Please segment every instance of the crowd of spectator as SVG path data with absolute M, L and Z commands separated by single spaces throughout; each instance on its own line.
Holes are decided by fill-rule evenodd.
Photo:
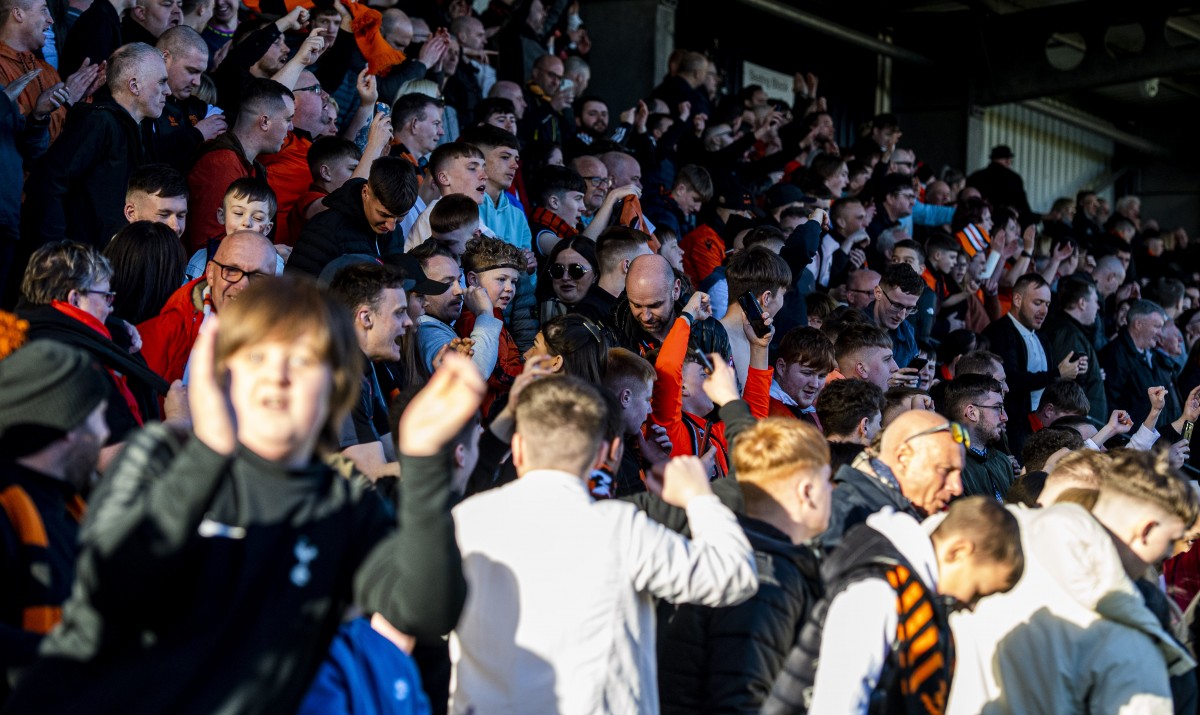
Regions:
M 1196 667 L 1200 565 L 1194 424 L 1200 416 L 1200 273 L 1187 228 L 1162 226 L 1129 194 L 1110 203 L 1088 187 L 1049 206 L 1030 206 L 1012 149 L 998 145 L 978 173 L 928 166 L 891 113 L 870 118 L 843 147 L 817 76 L 796 72 L 791 102 L 751 85 L 735 93 L 707 54 L 679 48 L 652 92 L 625 108 L 589 91 L 594 72 L 619 75 L 639 68 L 591 66 L 586 4 L 564 0 L 408 2 L 331 0 L 0 0 L 0 374 L 0 713 L 103 713 L 1196 713 L 1200 698 Z

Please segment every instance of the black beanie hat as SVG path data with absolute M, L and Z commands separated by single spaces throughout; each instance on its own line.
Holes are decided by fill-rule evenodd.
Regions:
M 0 362 L 0 438 L 13 427 L 24 426 L 45 427 L 68 432 L 83 423 L 94 409 L 109 394 L 108 379 L 88 354 L 78 349 L 54 341 L 34 340 Z

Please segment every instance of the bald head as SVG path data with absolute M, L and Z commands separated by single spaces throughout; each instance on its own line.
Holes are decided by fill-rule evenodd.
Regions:
M 631 313 L 646 332 L 659 339 L 664 339 L 674 319 L 674 303 L 679 298 L 680 285 L 668 261 L 657 253 L 638 257 L 631 262 L 626 278 L 626 294 Z
M 900 414 L 883 433 L 880 448 L 880 459 L 893 473 L 900 485 L 902 492 L 916 508 L 926 514 L 937 513 L 944 509 L 951 499 L 962 494 L 961 472 L 964 464 L 964 447 L 955 440 L 947 418 L 935 412 L 913 410 Z
M 213 307 L 218 313 L 255 279 L 276 275 L 277 254 L 271 241 L 256 231 L 238 231 L 221 240 L 212 260 L 207 264 L 205 276 L 213 299 Z
M 636 185 L 639 189 L 642 188 L 641 173 L 641 168 L 637 160 L 624 152 L 612 151 L 604 154 L 600 157 L 608 171 L 613 187 L 619 187 L 631 184 Z
M 407 14 L 397 8 L 389 8 L 382 13 L 380 32 L 384 39 L 394 48 L 400 51 L 406 50 L 413 40 L 414 30 L 412 21 Z

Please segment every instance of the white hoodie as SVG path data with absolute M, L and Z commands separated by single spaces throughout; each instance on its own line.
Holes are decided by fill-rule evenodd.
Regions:
M 957 647 L 957 666 L 948 704 L 948 714 L 1118 713 L 1124 715 L 1173 712 L 1168 672 L 1184 673 L 1196 664 L 1164 631 L 1125 572 L 1108 531 L 1078 504 L 1059 504 L 1041 510 L 1009 507 L 1020 523 L 1025 561 L 1024 576 L 1011 591 L 982 599 L 973 613 L 961 612 L 950 616 Z

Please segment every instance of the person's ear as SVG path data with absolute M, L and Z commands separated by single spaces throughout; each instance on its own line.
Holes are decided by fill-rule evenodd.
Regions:
M 136 212 L 133 203 L 128 202 L 124 205 L 123 214 L 128 222 L 133 223 L 134 221 L 134 217 Z
M 68 293 L 66 302 L 72 306 L 78 308 L 80 304 L 82 297 L 81 293 L 75 289 L 71 289 Z
M 452 455 L 454 469 L 460 469 L 464 467 L 466 463 L 466 446 L 463 444 L 459 444 L 455 446 Z
M 322 164 L 318 170 L 318 174 L 322 181 L 332 181 L 332 173 L 328 165 Z
M 558 356 L 553 356 L 549 364 L 552 371 L 556 373 L 560 372 L 563 366 L 564 360 L 562 355 L 556 355 Z
M 979 412 L 975 406 L 971 404 L 967 404 L 963 414 L 966 421 L 974 423 L 979 421 Z
M 525 466 L 526 462 L 525 446 L 523 436 L 518 432 L 514 432 L 511 441 L 511 460 L 515 469 L 519 470 Z
M 631 404 L 632 390 L 626 387 L 625 389 L 621 390 L 618 396 L 618 400 L 623 408 L 627 408 Z
M 869 372 L 866 367 L 865 364 L 860 361 L 855 363 L 855 372 L 857 377 L 864 380 L 868 379 L 869 375 Z
M 260 130 L 267 131 L 270 127 L 272 122 L 270 116 L 266 114 L 258 116 L 258 123 Z
M 555 195 L 551 195 L 547 201 L 547 206 L 553 211 L 555 211 L 561 207 L 561 200 L 559 196 Z
M 222 205 L 222 207 L 217 208 L 216 215 L 217 222 L 224 226 L 225 220 L 225 212 Z
M 896 452 L 895 458 L 898 465 L 906 469 L 911 461 L 913 453 L 913 449 L 911 445 L 907 443 L 902 443 Z
M 480 283 L 478 274 L 473 271 L 467 271 L 465 274 L 466 282 L 469 287 L 479 287 Z
M 787 365 L 783 358 L 777 358 L 775 368 L 775 374 L 778 375 L 782 373 L 786 370 Z
M 969 561 L 973 556 L 975 552 L 975 546 L 973 542 L 963 537 L 951 542 L 945 549 L 943 557 L 946 563 L 959 563 Z
M 678 300 L 680 296 L 681 290 L 681 284 L 679 279 L 675 279 L 673 284 L 672 299 L 673 302 Z
M 1142 523 L 1139 529 L 1139 533 L 1137 535 L 1136 541 L 1143 543 L 1147 543 L 1150 537 L 1150 535 L 1159 524 L 1156 520 L 1149 519 Z
M 364 305 L 356 312 L 355 316 L 359 325 L 368 330 L 372 328 L 373 324 L 373 321 L 370 309 Z
M 865 438 L 868 431 L 869 417 L 861 418 L 856 426 L 856 433 L 861 438 Z
M 769 290 L 765 290 L 757 297 L 760 305 L 764 307 L 768 305 L 770 301 L 773 296 L 773 291 Z
M 144 7 L 139 4 L 135 4 L 131 11 L 132 17 L 142 23 L 144 23 L 146 19 L 146 11 Z
M 263 226 L 262 232 L 264 236 L 269 236 L 274 227 L 274 221 L 267 221 Z

